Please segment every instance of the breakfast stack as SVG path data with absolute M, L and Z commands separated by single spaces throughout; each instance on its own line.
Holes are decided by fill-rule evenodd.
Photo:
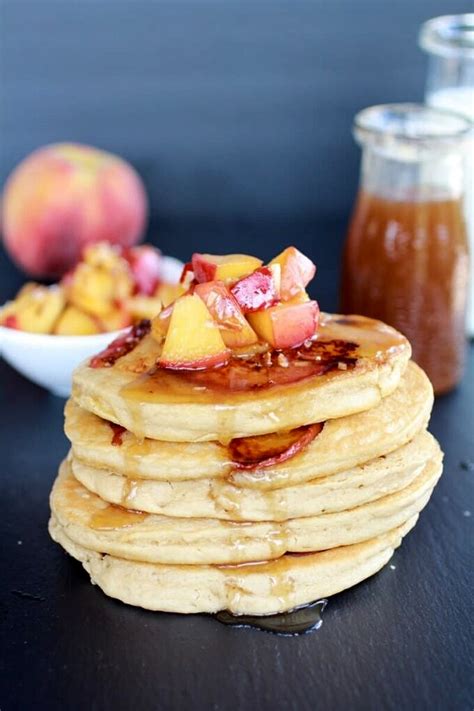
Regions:
M 66 405 L 66 432 L 72 447 L 61 467 L 51 494 L 50 536 L 83 565 L 105 594 L 147 609 L 188 613 L 228 610 L 235 615 L 269 615 L 290 610 L 350 587 L 380 570 L 415 523 L 442 471 L 442 454 L 436 441 L 426 430 L 434 398 L 427 376 L 410 360 L 411 348 L 405 337 L 383 323 L 360 316 L 322 314 L 305 290 L 315 271 L 313 263 L 292 246 L 266 265 L 248 255 L 194 255 L 181 276 L 184 293 L 150 320 L 143 320 L 74 372 L 72 397 Z

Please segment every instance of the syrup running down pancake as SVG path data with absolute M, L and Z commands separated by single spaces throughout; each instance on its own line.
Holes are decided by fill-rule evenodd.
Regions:
M 418 513 L 425 505 L 441 473 L 441 454 L 437 446 L 434 453 L 413 481 L 401 490 L 349 510 L 291 519 L 287 521 L 238 522 L 201 518 L 180 518 L 139 512 L 107 503 L 83 487 L 73 476 L 68 461 L 64 462 L 51 494 L 51 510 L 70 538 L 90 549 L 140 561 L 176 564 L 230 564 L 278 558 L 288 552 L 310 552 L 348 545 L 372 538 L 400 525 L 408 518 Z
M 208 370 L 175 372 L 156 366 L 161 346 L 148 334 L 131 351 L 109 367 L 91 367 L 88 361 L 75 370 L 73 378 L 73 397 L 80 406 L 101 417 L 121 425 L 138 436 L 168 441 L 221 441 L 290 429 L 347 415 L 373 407 L 397 388 L 410 356 L 410 345 L 401 334 L 378 321 L 357 316 L 345 317 L 323 315 L 320 326 L 314 338 L 305 346 L 280 353 L 261 354 L 248 360 L 233 356 L 228 365 Z
M 73 476 L 90 491 L 96 494 L 104 501 L 131 509 L 173 517 L 188 518 L 208 518 L 235 521 L 280 521 L 338 511 L 348 510 L 396 491 L 408 485 L 418 476 L 428 460 L 436 454 L 438 447 L 433 437 L 425 431 L 415 436 L 413 440 L 393 452 L 356 467 L 298 485 L 271 490 L 244 488 L 236 486 L 224 479 L 205 479 L 170 482 L 124 477 L 108 470 L 91 467 L 72 456 L 70 462 Z
M 71 442 L 74 458 L 92 468 L 108 470 L 131 479 L 147 479 L 171 483 L 201 479 L 206 480 L 224 478 L 240 488 L 249 487 L 256 489 L 270 490 L 291 486 L 346 470 L 388 453 L 407 443 L 427 425 L 433 402 L 432 387 L 424 373 L 413 363 L 409 363 L 398 388 L 372 409 L 346 417 L 327 421 L 317 436 L 304 448 L 289 459 L 263 468 L 257 466 L 252 470 L 234 468 L 231 451 L 232 441 L 226 446 L 216 442 L 188 443 L 141 439 L 119 427 L 121 445 L 117 443 L 117 427 L 81 408 L 72 400 L 66 404 L 65 431 Z
M 54 517 L 50 519 L 49 530 L 51 535 L 68 553 L 81 562 L 93 581 L 108 595 L 129 604 L 151 610 L 184 613 L 214 612 L 228 610 L 236 615 L 268 615 L 289 610 L 317 599 L 331 596 L 356 584 L 376 573 L 387 563 L 403 538 L 415 525 L 418 516 L 414 516 L 396 529 L 362 543 L 315 553 L 300 555 L 288 554 L 274 561 L 232 566 L 186 565 L 182 566 L 157 564 L 133 561 L 93 551 L 73 541 Z
M 150 609 L 177 612 L 222 612 L 222 619 L 235 625 L 236 615 L 265 628 L 305 629 L 326 601 L 321 600 L 374 574 L 385 564 L 426 505 L 442 470 L 442 453 L 436 440 L 426 430 L 433 402 L 433 390 L 425 374 L 410 360 L 411 348 L 405 337 L 386 324 L 361 316 L 322 314 L 305 289 L 317 270 L 313 262 L 292 246 L 266 264 L 250 255 L 211 255 L 196 253 L 184 269 L 174 302 L 163 304 L 150 321 L 142 321 L 74 371 L 72 397 L 65 409 L 65 428 L 72 449 L 60 469 L 51 493 L 50 535 L 83 566 L 107 595 Z M 257 624 L 251 616 L 283 613 L 297 609 L 296 617 Z M 308 604 L 307 615 L 298 608 Z

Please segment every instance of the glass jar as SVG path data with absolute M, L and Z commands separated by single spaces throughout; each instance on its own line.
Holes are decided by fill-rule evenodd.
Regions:
M 366 315 L 380 319 L 402 331 L 411 341 L 414 359 L 428 374 L 437 393 L 446 392 L 456 385 L 461 376 L 465 349 L 465 312 L 469 266 L 467 241 L 462 201 L 464 181 L 463 148 L 470 129 L 470 122 L 461 116 L 418 104 L 391 104 L 367 108 L 355 116 L 354 135 L 363 150 L 359 193 L 355 204 L 344 251 L 341 302 L 342 312 Z
M 430 20 L 422 25 L 419 37 L 419 44 L 428 54 L 429 58 L 425 98 L 426 103 L 432 106 L 448 109 L 464 115 L 474 124 L 474 14 L 465 14 L 438 17 Z M 465 201 L 466 220 L 471 254 L 474 254 L 474 127 L 472 137 L 465 150 L 466 165 L 465 174 L 466 178 Z M 470 336 L 474 336 L 474 260 L 471 269 L 471 274 L 468 304 L 467 330 Z

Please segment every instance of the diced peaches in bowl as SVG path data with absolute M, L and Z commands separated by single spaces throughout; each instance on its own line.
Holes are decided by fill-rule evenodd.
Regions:
M 24 285 L 15 297 L 0 308 L 0 353 L 11 365 L 32 380 L 64 396 L 69 392 L 71 371 L 80 361 L 100 350 L 122 330 L 144 319 L 152 319 L 163 309 L 163 299 L 167 305 L 186 291 L 186 287 L 178 282 L 184 265 L 178 260 L 161 255 L 157 249 L 150 245 L 125 248 L 107 243 L 96 243 L 85 247 L 81 261 L 56 284 L 47 286 L 31 282 Z

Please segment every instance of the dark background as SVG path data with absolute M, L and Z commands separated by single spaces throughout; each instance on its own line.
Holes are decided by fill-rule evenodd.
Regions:
M 354 112 L 368 105 L 389 101 L 419 100 L 423 97 L 426 57 L 416 45 L 420 23 L 433 15 L 467 11 L 471 2 L 450 0 L 3 0 L 0 4 L 1 52 L 0 183 L 26 153 L 45 143 L 66 140 L 86 142 L 117 153 L 130 160 L 144 178 L 152 205 L 149 237 L 166 251 L 184 259 L 194 250 L 219 252 L 248 251 L 267 257 L 288 243 L 296 243 L 317 261 L 319 268 L 332 271 L 331 290 L 318 295 L 326 309 L 334 306 L 337 285 L 339 248 L 357 184 L 359 152 L 350 135 Z M 20 284 L 20 276 L 0 264 L 0 303 Z

